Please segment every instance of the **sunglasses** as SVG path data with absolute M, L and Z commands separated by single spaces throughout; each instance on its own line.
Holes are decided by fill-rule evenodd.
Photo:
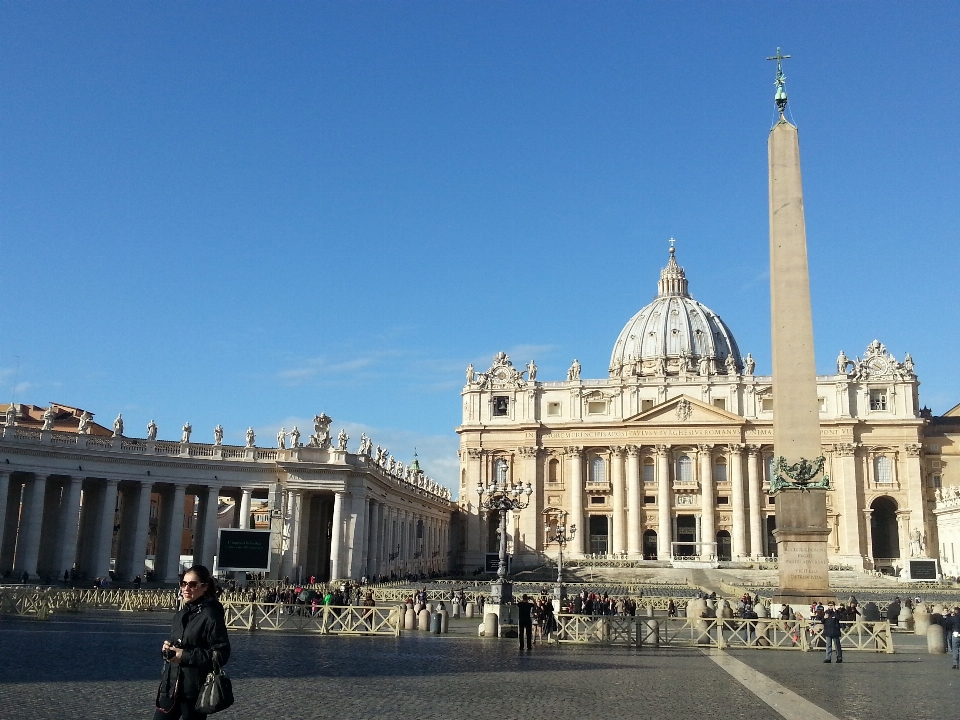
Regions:
M 195 589 L 202 585 L 206 585 L 207 584 L 197 581 L 180 581 L 180 587 L 183 588 Z

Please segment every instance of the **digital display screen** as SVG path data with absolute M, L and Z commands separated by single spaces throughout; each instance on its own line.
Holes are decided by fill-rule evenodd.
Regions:
M 271 556 L 271 532 L 267 530 L 250 530 L 221 528 L 219 534 L 217 569 L 226 571 L 269 572 Z
M 910 577 L 914 580 L 937 580 L 937 562 L 934 560 L 910 560 Z

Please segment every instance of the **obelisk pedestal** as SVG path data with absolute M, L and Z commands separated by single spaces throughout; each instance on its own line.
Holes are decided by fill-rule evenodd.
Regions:
M 814 599 L 824 600 L 831 596 L 828 574 L 826 492 L 828 478 L 823 476 L 813 334 L 798 137 L 797 128 L 786 120 L 783 113 L 787 102 L 779 48 L 778 61 L 776 102 L 780 112 L 779 120 L 772 129 L 768 141 L 769 176 L 770 252 L 775 477 L 771 481 L 770 492 L 775 494 L 777 527 L 774 532 L 778 548 L 779 586 L 772 602 L 793 605 L 807 605 Z

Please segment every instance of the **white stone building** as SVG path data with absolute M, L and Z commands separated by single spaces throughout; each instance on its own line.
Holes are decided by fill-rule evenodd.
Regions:
M 497 480 L 531 483 L 535 489 L 530 507 L 516 514 L 507 527 L 515 566 L 533 566 L 556 554 L 556 546 L 545 546 L 544 525 L 563 513 L 578 530 L 566 553 L 667 561 L 692 555 L 708 560 L 743 560 L 776 554 L 774 503 L 766 492 L 771 474 L 773 405 L 770 376 L 755 376 L 753 356 L 743 357 L 731 331 L 715 312 L 690 297 L 686 278 L 671 249 L 668 265 L 661 271 L 657 297 L 628 321 L 614 344 L 607 378 L 582 380 L 576 359 L 563 381 L 541 381 L 532 360 L 522 372 L 501 352 L 488 370 L 477 375 L 471 365 L 462 394 L 460 505 L 467 522 L 459 558 L 468 570 L 483 564 L 485 553 L 496 549 L 496 520 L 478 512 L 476 485 Z M 830 562 L 859 569 L 892 568 L 910 553 L 912 534 L 935 538 L 932 485 L 921 465 L 924 424 L 918 405 L 918 381 L 909 355 L 900 363 L 876 340 L 857 358 L 838 357 L 836 372 L 817 377 L 822 445 L 832 489 L 828 494 Z
M 222 429 L 213 444 L 191 442 L 187 424 L 180 442 L 157 440 L 153 423 L 146 440 L 124 436 L 119 423 L 112 437 L 90 434 L 90 415 L 70 432 L 49 423 L 37 428 L 16 406 L 7 406 L 0 448 L 0 572 L 54 579 L 73 569 L 83 578 L 105 577 L 112 567 L 117 578 L 127 581 L 144 573 L 149 542 L 156 546 L 154 564 L 158 581 L 175 582 L 178 576 L 187 497 L 197 497 L 196 525 L 193 529 L 194 562 L 212 567 L 216 550 L 219 497 L 231 497 L 237 510 L 232 526 L 251 527 L 251 501 L 268 500 L 276 531 L 271 577 L 337 579 L 379 575 L 442 572 L 448 568 L 450 519 L 454 509 L 449 492 L 422 474 L 416 460 L 406 469 L 364 436 L 359 453 L 349 453 L 345 434 L 331 442 L 327 429 L 331 421 L 325 414 L 315 418 L 316 433 L 306 445 L 272 448 L 256 447 L 252 429 L 246 447 L 222 445 Z

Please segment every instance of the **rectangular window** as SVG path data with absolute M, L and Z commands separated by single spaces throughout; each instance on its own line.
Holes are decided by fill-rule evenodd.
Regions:
M 870 390 L 870 409 L 873 411 L 883 411 L 887 410 L 887 395 L 886 390 Z
M 642 478 L 644 484 L 655 484 L 655 465 L 651 462 L 649 463 L 645 463 L 642 468 Z
M 561 406 L 560 402 L 547 402 L 547 415 L 552 417 L 561 416 Z
M 652 409 L 654 406 L 654 400 L 650 399 L 641 399 L 641 411 L 646 411 Z
M 941 476 L 939 475 L 934 475 L 932 479 L 934 489 L 935 488 L 940 488 L 942 487 L 941 482 Z
M 761 410 L 765 412 L 769 412 L 773 410 L 773 398 L 761 398 Z
M 775 497 L 769 497 L 768 500 L 768 505 L 775 505 Z
M 605 401 L 589 401 L 587 404 L 587 410 L 588 414 L 602 414 L 606 413 L 607 405 Z
M 590 501 L 591 505 L 604 505 L 606 500 L 604 496 L 591 496 Z
M 718 398 L 713 400 L 713 405 L 718 408 L 722 410 L 726 410 L 726 400 L 722 398 Z
M 729 504 L 729 502 L 728 497 L 722 496 L 718 496 L 716 501 L 718 505 L 725 505 Z
M 819 412 L 823 413 L 827 411 L 826 398 L 822 397 L 818 397 L 818 402 Z
M 644 504 L 650 505 L 655 504 L 655 496 L 644 496 Z
M 493 399 L 493 417 L 503 417 L 508 416 L 509 398 L 504 396 L 495 396 Z

